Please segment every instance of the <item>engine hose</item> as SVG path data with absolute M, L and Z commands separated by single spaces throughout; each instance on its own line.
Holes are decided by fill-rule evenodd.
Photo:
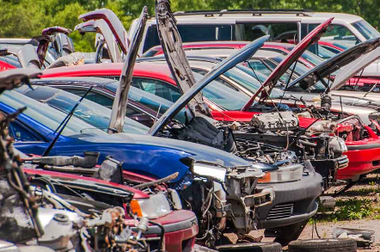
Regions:
M 155 225 L 159 227 L 161 231 L 160 236 L 160 240 L 158 246 L 159 252 L 165 252 L 164 243 L 165 245 L 164 241 L 164 237 L 165 231 L 164 227 L 160 224 L 156 222 L 151 221 L 149 220 L 148 222 L 153 225 Z

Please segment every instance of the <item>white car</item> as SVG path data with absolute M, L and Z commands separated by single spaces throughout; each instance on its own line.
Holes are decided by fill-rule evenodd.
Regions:
M 361 17 L 352 14 L 332 13 L 315 12 L 304 10 L 253 11 L 241 10 L 223 10 L 219 11 L 176 12 L 174 15 L 177 21 L 177 25 L 182 38 L 183 42 L 208 41 L 251 41 L 265 34 L 271 35 L 269 41 L 273 41 L 295 43 L 299 41 L 318 25 L 329 18 L 334 17 L 332 29 L 326 33 L 321 39 L 321 41 L 326 41 L 342 43 L 349 48 L 359 43 L 375 37 L 380 37 L 380 33 Z M 154 46 L 159 45 L 155 17 L 148 19 L 139 53 L 141 54 Z M 363 71 L 363 76 L 378 76 L 380 72 L 380 67 L 379 62 L 374 62 Z M 129 34 L 133 34 L 136 27 L 136 19 L 130 29 Z M 319 47 L 315 46 L 309 49 L 318 55 Z

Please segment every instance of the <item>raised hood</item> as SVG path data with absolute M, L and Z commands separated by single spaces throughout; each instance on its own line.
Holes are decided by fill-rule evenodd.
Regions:
M 120 47 L 124 54 L 127 54 L 128 46 L 128 35 L 126 30 L 121 22 L 115 14 L 115 13 L 108 9 L 100 9 L 93 11 L 83 14 L 78 17 L 78 19 L 85 21 L 92 20 L 90 19 L 97 20 L 101 19 L 103 20 L 107 23 L 109 27 L 112 31 Z
M 122 62 L 122 56 L 120 52 L 117 44 L 114 38 L 112 31 L 104 20 L 89 20 L 91 21 L 84 22 L 77 25 L 77 26 L 73 29 L 78 31 L 82 34 L 86 33 L 87 32 L 93 32 L 98 33 L 102 35 L 106 44 L 107 44 L 107 49 L 112 63 Z M 99 48 L 97 48 L 97 56 L 96 63 L 100 63 L 100 58 L 98 61 Z
M 330 89 L 337 89 L 337 85 L 339 83 L 344 85 L 346 81 L 364 68 L 373 61 L 378 58 L 377 54 L 374 52 L 377 55 L 368 54 L 380 45 L 380 38 L 375 38 L 363 42 L 342 52 L 327 60 L 312 69 L 292 82 L 288 88 L 290 88 L 295 85 L 301 81 L 306 81 L 310 87 L 314 84 L 320 79 L 324 78 L 330 75 L 336 71 L 349 64 L 344 70 L 339 73 L 335 76 L 334 83 Z
M 170 8 L 170 4 L 169 0 L 156 0 L 156 18 L 158 35 L 167 63 L 178 88 L 182 94 L 186 93 L 196 82 L 189 63 L 186 57 L 185 51 L 184 51 L 180 34 L 176 25 L 176 21 Z M 194 99 L 190 101 L 188 105 L 192 111 L 198 111 L 207 115 L 211 115 L 206 104 L 204 102 L 201 93 L 195 95 Z
M 159 119 L 152 127 L 147 134 L 155 135 L 172 119 L 176 116 L 178 112 L 182 110 L 188 103 L 192 99 L 205 87 L 216 78 L 220 75 L 232 68 L 236 65 L 242 62 L 249 60 L 263 45 L 268 39 L 270 35 L 267 35 L 262 37 L 255 40 L 241 49 L 237 51 L 226 59 L 221 62 L 210 71 L 200 80 L 187 92 L 178 99 Z
M 42 30 L 42 35 L 34 38 L 35 39 L 39 42 L 37 49 L 37 53 L 40 60 L 41 67 L 44 63 L 49 44 L 49 43 L 53 41 L 54 40 L 50 37 L 55 34 L 60 33 L 64 34 L 67 36 L 72 32 L 70 29 L 58 26 L 53 26 L 55 27 L 49 27 Z M 66 43 L 69 48 L 70 51 L 74 51 L 73 45 L 71 49 L 71 47 L 72 43 Z M 58 50 L 58 48 L 55 49 Z
M 297 61 L 300 56 L 307 50 L 309 46 L 318 41 L 323 34 L 324 34 L 334 18 L 331 18 L 326 21 L 318 26 L 312 31 L 303 39 L 298 43 L 288 55 L 272 72 L 267 79 L 256 92 L 242 109 L 242 111 L 248 111 L 254 102 L 256 98 L 260 96 L 260 101 L 265 101 L 269 96 L 272 90 L 277 83 L 280 78 L 295 61 Z
M 112 108 L 112 112 L 109 127 L 109 133 L 119 132 L 119 133 L 123 131 L 124 121 L 127 109 L 128 98 L 128 94 L 131 83 L 132 82 L 133 70 L 136 60 L 139 47 L 141 43 L 148 15 L 146 6 L 144 6 L 139 19 L 139 23 L 137 28 L 134 34 L 133 33 L 132 41 L 129 46 L 124 65 L 120 78 L 120 83 L 116 91 L 116 92 Z
M 380 47 L 379 49 L 380 42 L 380 38 L 377 38 L 377 43 L 372 46 L 367 52 L 354 61 L 352 62 L 343 69 L 345 70 L 340 71 L 335 77 L 334 82 L 331 88 L 331 90 L 336 90 L 340 89 L 343 85 L 345 85 L 348 80 L 349 79 L 357 74 L 373 62 L 380 58 Z

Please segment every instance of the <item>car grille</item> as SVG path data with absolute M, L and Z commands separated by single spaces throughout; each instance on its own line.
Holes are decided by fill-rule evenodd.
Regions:
M 290 203 L 286 204 L 282 204 L 274 206 L 270 211 L 267 217 L 267 220 L 272 220 L 286 218 L 290 217 L 293 213 L 294 205 L 293 203 Z

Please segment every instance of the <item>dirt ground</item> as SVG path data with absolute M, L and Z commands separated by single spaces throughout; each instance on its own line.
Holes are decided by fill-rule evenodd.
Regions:
M 336 200 L 342 202 L 347 202 L 347 200 L 356 200 L 360 202 L 369 202 L 370 209 L 368 213 L 370 215 L 361 219 L 347 220 L 341 220 L 326 221 L 322 213 L 321 220 L 316 223 L 318 234 L 323 238 L 327 238 L 332 237 L 332 231 L 334 227 L 356 228 L 365 229 L 370 229 L 375 231 L 375 241 L 374 245 L 366 249 L 358 249 L 358 251 L 380 251 L 380 221 L 379 216 L 380 202 L 379 198 L 380 188 L 380 174 L 372 174 L 365 178 L 346 192 L 336 197 Z M 312 237 L 316 238 L 316 233 L 312 224 L 308 224 L 301 235 L 299 239 L 311 239 Z M 336 190 L 342 187 L 340 187 L 329 189 L 330 196 Z M 337 206 L 335 209 L 335 214 L 337 211 Z M 356 215 L 356 217 L 360 217 L 360 215 Z

